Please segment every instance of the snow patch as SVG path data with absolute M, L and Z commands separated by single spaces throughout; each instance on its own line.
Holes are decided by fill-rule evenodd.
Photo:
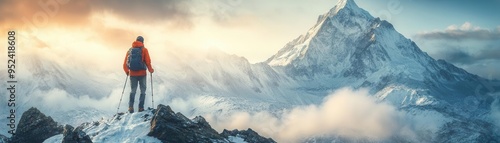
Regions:
M 249 143 L 245 141 L 244 140 L 244 139 L 240 137 L 233 136 L 229 136 L 228 138 L 230 142 L 235 143 Z
M 95 126 L 91 126 L 83 129 L 83 131 L 89 135 L 93 142 L 136 142 L 153 143 L 162 142 L 154 137 L 147 136 L 150 130 L 150 119 L 154 115 L 148 110 L 145 111 L 131 114 L 127 113 L 124 115 L 105 120 L 98 122 L 99 125 Z

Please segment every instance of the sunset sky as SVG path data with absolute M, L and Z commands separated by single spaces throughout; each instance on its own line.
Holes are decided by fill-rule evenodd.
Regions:
M 252 63 L 262 62 L 273 55 L 287 43 L 305 32 L 315 24 L 318 16 L 325 13 L 336 5 L 337 0 L 254 0 L 250 1 L 238 0 L 149 0 L 145 1 L 125 0 L 35 0 L 0 0 L 0 27 L 2 31 L 15 29 L 21 37 L 17 37 L 22 48 L 52 49 L 56 55 L 86 55 L 78 57 L 84 59 L 96 49 L 116 53 L 112 58 L 123 56 L 136 36 L 141 35 L 145 37 L 145 44 L 153 54 L 153 60 L 156 51 L 179 49 L 218 49 L 227 53 L 245 57 Z M 357 4 L 375 17 L 380 17 L 392 23 L 398 31 L 408 38 L 414 40 L 421 49 L 437 59 L 444 59 L 471 72 L 487 78 L 500 78 L 500 28 L 500 0 L 484 0 L 480 2 L 464 0 L 354 0 Z

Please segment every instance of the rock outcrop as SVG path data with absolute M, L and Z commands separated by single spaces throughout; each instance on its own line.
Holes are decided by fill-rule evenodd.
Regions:
M 20 120 L 15 133 L 10 140 L 11 143 L 41 143 L 48 138 L 58 134 L 61 134 L 64 128 L 56 122 L 49 116 L 47 116 L 39 111 L 37 108 L 33 107 L 23 113 Z
M 151 129 L 147 136 L 155 137 L 165 143 L 201 143 L 224 142 L 228 142 L 223 136 L 219 134 L 207 123 L 203 117 L 199 116 L 192 120 L 179 113 L 174 113 L 170 107 L 160 104 L 157 108 L 153 117 L 151 121 Z
M 82 127 L 79 127 L 75 128 L 70 125 L 65 125 L 64 128 L 63 134 L 63 138 L 62 143 L 92 143 L 91 139 L 90 138 L 86 133 L 82 131 Z
M 226 138 L 229 138 L 229 136 L 239 137 L 243 139 L 247 142 L 250 143 L 277 143 L 271 138 L 266 138 L 261 136 L 256 132 L 249 128 L 250 129 L 238 131 L 240 130 L 236 130 L 228 131 L 230 130 L 225 130 L 220 134 Z
M 220 134 L 210 126 L 210 125 L 202 116 L 198 116 L 190 120 L 181 113 L 176 113 L 168 106 L 160 104 L 156 109 L 149 109 L 140 114 L 136 113 L 132 114 L 118 114 L 113 118 L 106 121 L 84 123 L 76 128 L 70 125 L 61 126 L 50 117 L 45 115 L 35 108 L 31 108 L 22 114 L 21 118 L 15 135 L 10 139 L 5 136 L 0 134 L 0 143 L 41 143 L 49 139 L 50 142 L 75 143 L 83 143 L 102 142 L 116 141 L 118 139 L 112 137 L 125 138 L 133 138 L 130 140 L 122 140 L 122 142 L 150 142 L 177 143 L 230 143 L 235 137 L 240 140 L 242 139 L 249 143 L 277 143 L 269 138 L 264 138 L 254 131 L 250 129 L 241 131 L 235 130 L 231 131 L 225 130 Z M 135 130 L 122 130 L 129 127 Z M 148 138 L 144 138 L 143 134 L 147 133 Z M 62 134 L 62 139 L 60 136 L 52 137 Z M 150 136 L 156 138 L 151 140 Z

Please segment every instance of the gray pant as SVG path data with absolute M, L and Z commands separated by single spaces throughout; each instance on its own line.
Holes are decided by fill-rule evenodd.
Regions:
M 129 107 L 133 107 L 135 98 L 135 96 L 138 84 L 140 85 L 140 91 L 141 91 L 139 99 L 139 108 L 144 108 L 144 104 L 146 89 L 146 76 L 130 76 L 131 88 L 131 90 L 129 99 Z

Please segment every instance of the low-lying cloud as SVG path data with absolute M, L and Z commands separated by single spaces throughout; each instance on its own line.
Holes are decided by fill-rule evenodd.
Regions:
M 494 60 L 499 59 L 500 51 L 500 46 L 496 47 L 491 46 L 485 47 L 481 50 L 477 51 L 468 52 L 467 48 L 468 49 L 473 47 L 470 47 L 442 45 L 442 46 L 446 48 L 442 50 L 441 49 L 439 53 L 432 53 L 433 56 L 440 59 L 444 59 L 449 62 L 463 64 L 473 64 L 474 62 L 486 60 Z
M 377 102 L 373 97 L 369 96 L 367 90 L 362 90 L 354 91 L 345 87 L 333 93 L 326 97 L 321 105 L 313 105 L 298 107 L 278 114 L 278 115 L 267 112 L 250 113 L 244 112 L 236 113 L 228 118 L 208 117 L 208 121 L 218 129 L 229 129 L 233 128 L 242 129 L 251 128 L 266 136 L 271 137 L 280 142 L 302 142 L 305 138 L 323 135 L 334 136 L 355 140 L 374 140 L 383 141 L 392 137 L 401 136 L 410 140 L 414 138 L 414 134 L 404 114 L 389 104 Z

